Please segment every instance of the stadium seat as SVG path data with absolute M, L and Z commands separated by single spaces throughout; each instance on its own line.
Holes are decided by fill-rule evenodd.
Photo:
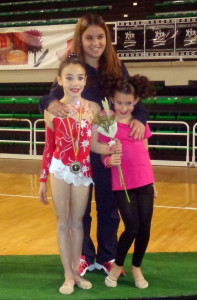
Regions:
M 160 98 L 156 98 L 155 101 L 156 104 L 160 104 L 164 105 L 162 104 L 167 105 L 165 104 L 170 105 L 174 104 L 175 100 L 176 99 L 178 98 L 170 97 L 158 97 Z
M 15 100 L 15 98 L 13 97 L 9 98 L 11 97 L 0 97 L 0 104 L 13 104 Z
M 180 104 L 197 104 L 197 97 L 181 97 L 183 98 L 178 98 L 175 102 L 175 103 Z
M 27 97 L 23 97 L 19 98 L 15 98 L 15 103 L 18 104 L 29 104 L 30 102 L 29 98 Z
M 0 118 L 14 118 L 14 114 L 12 113 L 0 113 Z
M 41 114 L 35 114 L 34 113 L 30 114 L 31 119 L 32 118 L 39 119 L 43 119 L 43 115 Z
M 176 115 L 172 113 L 168 113 L 162 112 L 164 113 L 158 113 L 155 118 L 157 120 L 167 120 L 165 121 L 175 120 L 176 119 Z
M 144 98 L 143 100 L 142 98 L 142 103 L 146 105 L 153 104 L 155 103 L 155 98 Z
M 197 114 L 195 113 L 181 113 L 177 116 L 177 120 L 184 121 L 197 120 Z
M 156 7 L 160 7 L 175 6 L 187 5 L 197 5 L 197 1 L 195 0 L 190 1 L 186 0 L 183 0 L 179 1 L 165 1 L 161 3 L 156 3 L 154 4 Z
M 30 118 L 30 114 L 28 113 L 14 113 L 14 116 L 15 118 L 28 119 Z

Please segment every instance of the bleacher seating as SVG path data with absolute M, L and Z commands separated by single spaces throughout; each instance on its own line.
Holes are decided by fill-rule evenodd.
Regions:
M 147 16 L 147 19 L 156 19 L 169 18 L 196 17 L 197 15 L 197 1 L 195 0 L 183 0 L 179 1 L 167 1 L 159 2 L 154 4 L 155 8 L 155 13 Z
M 87 13 L 97 13 L 102 15 L 105 21 L 131 20 L 140 19 L 145 19 L 146 15 L 154 12 L 154 5 L 158 0 L 144 0 L 136 1 L 138 5 L 133 5 L 132 1 L 126 0 L 121 1 L 115 0 L 91 0 L 91 2 L 87 0 L 52 0 L 42 1 L 38 0 L 32 1 L 20 1 L 16 0 L 11 2 L 3 0 L 0 4 L 0 27 L 13 26 L 13 27 L 20 26 L 43 25 L 76 23 L 78 18 Z
M 16 0 L 11 2 L 3 0 L 0 4 L 0 27 L 13 26 L 44 25 L 76 23 L 78 18 L 80 18 L 83 14 L 91 12 L 101 14 L 106 21 L 135 20 L 143 19 L 168 18 L 177 17 L 196 16 L 197 10 L 197 0 L 189 1 L 188 0 L 182 1 L 171 1 L 145 0 L 135 1 L 138 5 L 134 5 L 130 0 L 117 1 L 119 0 L 91 0 L 91 6 L 89 0 L 49 0 L 43 1 L 39 0 L 31 1 L 22 1 Z
M 146 107 L 149 113 L 149 120 L 154 122 L 150 124 L 153 135 L 149 141 L 150 147 L 150 155 L 153 160 L 166 160 L 183 161 L 183 160 L 187 154 L 187 134 L 189 134 L 189 154 L 190 160 L 192 159 L 193 143 L 193 133 L 192 131 L 193 127 L 197 122 L 197 110 L 196 106 L 197 102 L 197 83 L 186 86 L 181 86 L 177 87 L 175 86 L 167 87 L 161 83 L 155 85 L 157 89 L 157 97 L 142 99 L 142 101 Z M 189 128 L 189 132 L 187 132 L 187 128 L 185 124 L 188 124 Z

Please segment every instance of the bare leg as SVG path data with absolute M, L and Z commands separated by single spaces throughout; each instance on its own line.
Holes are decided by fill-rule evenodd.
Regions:
M 74 291 L 74 284 L 75 284 L 73 271 L 72 268 L 71 240 L 70 223 L 71 222 L 70 217 L 71 206 L 70 201 L 71 190 L 71 186 L 64 181 L 65 180 L 57 179 L 52 173 L 50 177 L 51 181 L 51 188 L 53 201 L 55 212 L 57 219 L 57 241 L 59 249 L 60 255 L 61 260 L 63 265 L 65 278 L 65 283 L 60 289 L 60 293 L 69 294 Z
M 72 264 L 75 282 L 80 288 L 87 289 L 91 288 L 92 286 L 90 282 L 82 278 L 79 273 L 79 269 L 80 257 L 82 252 L 83 236 L 84 238 L 83 227 L 83 216 L 84 216 L 87 205 L 89 193 L 89 187 L 82 185 L 76 187 L 76 186 L 72 185 L 71 188 L 71 242 Z

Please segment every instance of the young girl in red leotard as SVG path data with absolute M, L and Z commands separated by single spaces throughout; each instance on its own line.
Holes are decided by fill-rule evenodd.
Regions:
M 51 190 L 55 212 L 57 219 L 57 239 L 62 263 L 64 269 L 65 281 L 58 291 L 63 294 L 71 294 L 74 290 L 75 283 L 80 288 L 85 289 L 89 289 L 93 286 L 90 282 L 82 278 L 79 273 L 79 267 L 83 238 L 83 226 L 82 221 L 87 206 L 90 184 L 93 184 L 89 155 L 90 149 L 95 152 L 106 155 L 110 153 L 108 145 L 103 144 L 98 142 L 98 134 L 96 130 L 92 130 L 92 121 L 95 114 L 99 113 L 100 107 L 97 103 L 84 99 L 80 96 L 86 83 L 86 73 L 83 65 L 73 53 L 60 65 L 57 79 L 59 84 L 63 87 L 64 93 L 64 97 L 61 101 L 66 104 L 69 112 L 67 117 L 63 118 L 57 117 L 46 111 L 44 112 L 46 128 L 45 146 L 43 156 L 40 187 L 40 199 L 44 204 L 48 204 L 47 197 L 47 188 L 46 184 L 48 173 L 50 173 Z M 121 146 L 118 142 L 112 151 L 120 151 Z

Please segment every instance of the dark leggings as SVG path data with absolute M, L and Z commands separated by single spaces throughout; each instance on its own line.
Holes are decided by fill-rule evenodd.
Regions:
M 145 186 L 134 189 L 127 190 L 131 201 L 130 204 L 125 195 L 125 191 L 115 191 L 115 197 L 117 201 L 118 205 L 119 211 L 125 226 L 125 230 L 121 235 L 118 242 L 116 257 L 115 261 L 118 266 L 123 266 L 125 258 L 134 240 L 135 240 L 133 257 L 132 261 L 132 265 L 136 267 L 140 267 L 149 241 L 150 235 L 151 222 L 153 210 L 154 193 L 153 188 L 153 183 Z

